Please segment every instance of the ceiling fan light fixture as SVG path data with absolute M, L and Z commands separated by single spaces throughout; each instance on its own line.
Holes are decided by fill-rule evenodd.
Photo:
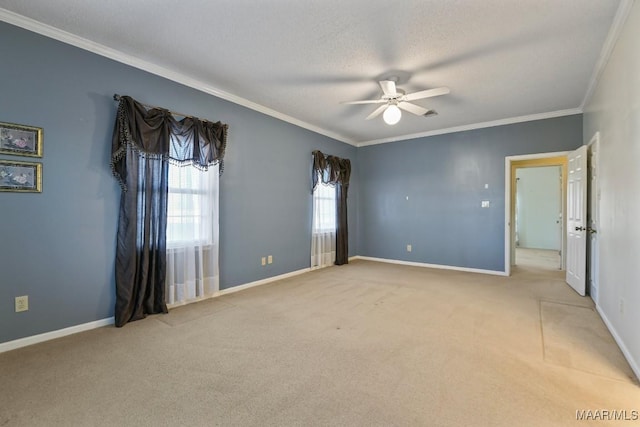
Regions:
M 395 125 L 400 121 L 402 113 L 398 106 L 392 104 L 387 107 L 383 114 L 383 119 L 386 124 L 391 125 Z

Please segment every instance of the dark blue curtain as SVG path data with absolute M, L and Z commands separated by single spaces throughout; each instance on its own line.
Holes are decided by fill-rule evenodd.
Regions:
M 167 313 L 164 294 L 166 270 L 166 235 L 168 184 L 168 163 L 160 158 L 140 156 L 130 146 L 125 157 L 127 175 L 125 181 L 129 184 L 126 191 L 122 191 L 121 196 L 116 256 L 116 292 L 115 323 L 119 328 L 128 322 L 144 318 L 148 314 Z
M 212 164 L 222 163 L 226 145 L 227 125 L 200 120 L 191 116 L 177 121 L 168 110 L 157 108 L 146 109 L 143 105 L 129 97 L 124 96 L 119 99 L 118 112 L 113 134 L 111 168 L 122 189 L 117 240 L 115 271 L 116 283 L 115 323 L 119 328 L 128 322 L 144 318 L 147 314 L 167 313 L 164 294 L 166 275 L 166 240 L 169 162 L 205 169 Z

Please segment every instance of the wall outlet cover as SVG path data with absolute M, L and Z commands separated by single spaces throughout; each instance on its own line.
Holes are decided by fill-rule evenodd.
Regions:
M 28 311 L 28 296 L 20 296 L 15 298 L 15 312 L 19 312 Z

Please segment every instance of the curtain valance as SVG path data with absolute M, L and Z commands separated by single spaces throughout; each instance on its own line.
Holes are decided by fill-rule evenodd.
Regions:
M 322 183 L 334 186 L 338 184 L 348 187 L 351 171 L 351 164 L 349 159 L 344 159 L 334 156 L 326 156 L 321 152 L 317 150 L 312 152 L 313 159 L 312 174 L 313 183 L 312 192 L 314 191 L 320 179 Z
M 169 110 L 154 107 L 147 110 L 144 105 L 128 96 L 120 96 L 112 143 L 111 167 L 123 190 L 127 190 L 126 155 L 128 149 L 140 156 L 161 159 L 177 164 L 191 165 L 206 170 L 209 165 L 220 164 L 220 175 L 223 170 L 223 162 L 226 146 L 228 125 L 219 122 L 215 123 L 193 117 L 186 117 L 178 121 Z

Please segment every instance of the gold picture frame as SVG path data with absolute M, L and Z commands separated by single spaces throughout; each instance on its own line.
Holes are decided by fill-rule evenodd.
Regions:
M 38 127 L 9 123 L 0 122 L 0 154 L 7 154 L 20 156 L 39 157 L 43 157 L 43 129 Z
M 19 192 L 42 193 L 42 164 L 38 162 L 25 162 L 0 159 L 0 192 Z

